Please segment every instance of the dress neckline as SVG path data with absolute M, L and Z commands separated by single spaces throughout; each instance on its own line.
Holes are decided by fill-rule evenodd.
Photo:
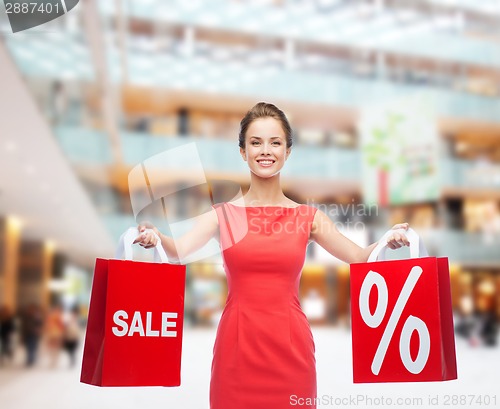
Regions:
M 300 204 L 297 206 L 291 207 L 275 205 L 269 206 L 239 206 L 234 204 L 230 202 L 225 202 L 235 207 L 240 208 L 247 208 L 245 209 L 252 208 L 276 208 L 293 209 L 300 208 L 298 207 L 304 206 L 304 204 Z

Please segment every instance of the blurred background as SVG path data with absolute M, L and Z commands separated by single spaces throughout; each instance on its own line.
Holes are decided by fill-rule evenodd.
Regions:
M 3 3 L 0 7 L 0 313 L 1 352 L 0 381 L 13 386 L 1 397 L 16 407 L 30 407 L 29 396 L 20 397 L 26 385 L 45 385 L 43 380 L 74 361 L 73 384 L 77 381 L 95 257 L 113 258 L 120 235 L 135 222 L 128 182 L 128 172 L 152 156 L 195 141 L 207 183 L 195 189 L 186 188 L 186 166 L 166 164 L 158 182 L 173 190 L 166 214 L 153 209 L 143 214 L 168 231 L 168 211 L 176 212 L 186 217 L 202 213 L 207 194 L 215 202 L 230 200 L 238 189 L 247 192 L 250 172 L 240 156 L 237 139 L 241 117 L 258 101 L 272 102 L 285 111 L 294 129 L 294 146 L 281 176 L 284 193 L 294 201 L 323 207 L 344 234 L 363 247 L 378 239 L 393 224 L 406 221 L 422 236 L 430 255 L 449 257 L 452 294 L 459 359 L 459 374 L 481 374 L 486 383 L 499 376 L 487 364 L 498 357 L 497 339 L 500 304 L 500 6 L 497 0 L 279 0 L 237 1 L 83 0 L 67 14 L 41 26 L 13 34 Z M 187 264 L 185 383 L 201 390 L 201 397 L 169 390 L 171 401 L 189 407 L 206 407 L 212 342 L 228 291 L 220 256 Z M 349 345 L 349 267 L 312 242 L 308 247 L 300 288 L 301 303 L 317 339 L 318 352 L 330 356 L 333 344 Z M 319 365 L 319 389 L 330 392 L 349 381 L 344 375 L 326 376 L 333 368 Z M 206 363 L 199 376 L 188 373 L 195 361 Z M 345 350 L 334 359 L 345 360 L 345 371 L 351 370 Z M 391 258 L 404 257 L 404 249 L 389 253 Z M 137 251 L 137 258 L 147 260 L 151 254 Z

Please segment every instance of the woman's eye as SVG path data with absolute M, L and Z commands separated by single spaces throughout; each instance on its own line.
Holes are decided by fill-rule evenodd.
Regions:
M 278 145 L 282 144 L 279 142 L 274 142 L 274 144 Z

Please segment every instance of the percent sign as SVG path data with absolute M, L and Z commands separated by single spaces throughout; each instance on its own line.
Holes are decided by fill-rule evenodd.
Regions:
M 405 321 L 400 337 L 399 348 L 401 360 L 408 371 L 414 374 L 420 373 L 426 365 L 429 356 L 430 348 L 430 338 L 428 329 L 425 323 L 420 319 L 411 315 Z M 379 274 L 373 271 L 369 271 L 362 283 L 359 299 L 359 308 L 363 320 L 369 327 L 374 328 L 378 327 L 386 314 L 388 301 L 388 291 L 385 279 Z M 422 268 L 418 266 L 414 266 L 411 270 L 400 293 L 378 346 L 372 362 L 371 368 L 373 375 L 378 375 L 397 324 L 401 317 L 404 308 L 414 288 L 422 273 Z M 412 359 L 410 352 L 410 341 L 413 331 L 417 331 L 419 338 L 419 348 L 417 356 L 415 360 Z M 372 314 L 369 307 L 369 296 L 373 286 L 376 286 L 378 291 L 378 300 L 374 313 Z

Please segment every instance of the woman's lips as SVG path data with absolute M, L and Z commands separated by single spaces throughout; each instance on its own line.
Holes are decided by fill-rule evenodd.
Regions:
M 275 161 L 273 160 L 257 160 L 260 166 L 265 167 L 269 167 L 273 165 Z

